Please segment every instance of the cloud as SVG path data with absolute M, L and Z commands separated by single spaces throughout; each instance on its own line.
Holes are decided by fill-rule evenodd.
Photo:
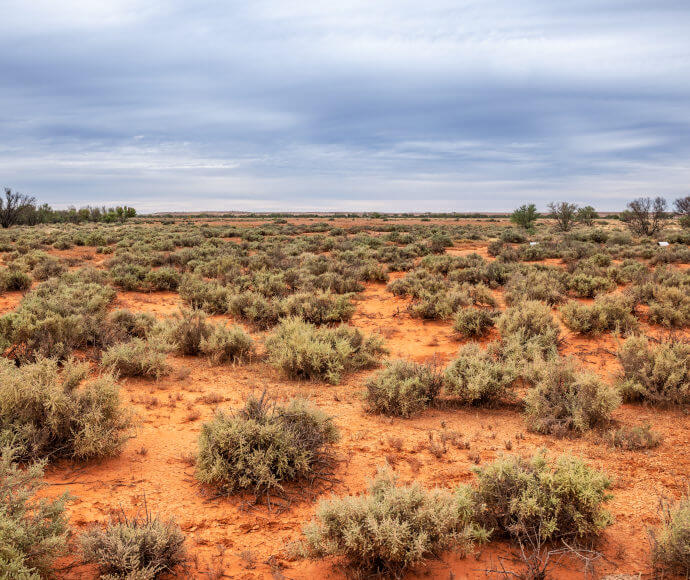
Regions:
M 146 209 L 250 209 L 507 210 L 526 200 L 541 203 L 567 197 L 605 209 L 618 209 L 630 197 L 652 193 L 673 197 L 687 192 L 690 145 L 690 49 L 687 42 L 690 8 L 685 1 L 599 0 L 555 1 L 463 0 L 350 2 L 335 6 L 315 1 L 200 2 L 119 0 L 104 4 L 80 2 L 55 3 L 6 1 L 0 26 L 5 44 L 0 56 L 0 173 L 3 181 L 58 206 L 110 200 Z

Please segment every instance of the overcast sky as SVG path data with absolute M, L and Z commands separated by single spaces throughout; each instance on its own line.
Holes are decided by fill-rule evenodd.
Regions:
M 257 210 L 504 211 L 524 202 L 575 201 L 606 210 L 621 209 L 628 198 L 661 194 L 670 199 L 690 193 L 690 0 L 369 0 L 338 2 L 311 1 L 51 0 L 0 0 L 0 183 L 30 193 L 57 207 L 95 203 L 130 203 L 142 212 L 162 210 Z

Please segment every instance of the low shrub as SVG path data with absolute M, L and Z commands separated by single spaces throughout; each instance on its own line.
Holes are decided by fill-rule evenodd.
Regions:
M 444 375 L 444 384 L 447 393 L 465 404 L 480 405 L 497 403 L 511 398 L 511 388 L 518 377 L 518 373 L 513 365 L 498 358 L 475 343 L 469 343 L 461 347 L 456 358 L 447 368 Z
M 633 303 L 631 299 L 622 295 L 602 295 L 597 297 L 592 305 L 588 305 L 573 301 L 566 303 L 560 310 L 563 322 L 569 329 L 582 334 L 598 334 L 609 331 L 628 332 L 637 329 L 639 323 L 633 313 Z
M 688 287 L 679 288 L 673 287 L 666 287 L 654 286 L 652 297 L 648 301 L 649 307 L 648 314 L 649 322 L 653 324 L 657 324 L 669 327 L 681 328 L 690 325 L 690 296 Z
M 537 350 L 545 356 L 554 356 L 557 352 L 557 344 L 560 331 L 558 324 L 554 319 L 548 306 L 538 301 L 526 301 L 516 306 L 507 308 L 498 319 L 497 326 L 501 334 L 503 342 L 507 345 L 511 345 L 517 351 Z
M 202 342 L 210 337 L 214 329 L 213 325 L 207 322 L 206 315 L 203 311 L 197 310 L 183 310 L 167 321 L 164 334 L 165 340 L 171 344 L 181 355 L 194 356 L 201 354 L 201 346 Z
M 563 362 L 555 362 L 548 365 L 544 371 L 540 373 L 540 378 L 536 385 L 528 390 L 525 400 L 525 410 L 528 427 L 533 431 L 560 436 L 583 433 L 592 428 L 602 426 L 610 422 L 612 411 L 620 405 L 620 397 L 617 392 L 606 385 L 595 374 L 578 372 L 575 361 L 568 360 Z
M 147 509 L 145 516 L 129 518 L 122 514 L 102 528 L 92 528 L 81 535 L 80 540 L 85 562 L 96 564 L 104 579 L 121 579 L 153 580 L 165 574 L 174 572 L 176 568 L 184 563 L 186 556 L 184 545 L 185 538 L 180 529 L 173 520 L 164 521 L 150 514 Z
M 23 359 L 34 360 L 37 356 L 66 358 L 73 349 L 97 343 L 101 335 L 108 307 L 115 297 L 115 290 L 101 283 L 98 272 L 86 270 L 66 274 L 59 278 L 51 278 L 26 294 L 15 311 L 0 317 L 0 337 L 3 348 L 22 345 Z
M 197 479 L 203 483 L 216 486 L 224 493 L 230 494 L 246 490 L 254 492 L 257 497 L 284 492 L 283 483 L 311 478 L 322 473 L 331 456 L 331 446 L 340 438 L 331 417 L 299 400 L 294 400 L 285 406 L 269 406 L 263 395 L 260 399 L 250 398 L 242 410 L 233 414 L 218 412 L 212 421 L 203 425 L 199 439 L 199 452 L 197 460 Z
M 408 486 L 397 485 L 394 475 L 388 470 L 380 470 L 365 494 L 321 501 L 317 509 L 315 520 L 304 528 L 306 552 L 312 557 L 342 556 L 349 565 L 366 573 L 398 578 L 409 568 L 452 547 L 468 553 L 475 540 L 485 540 L 488 534 L 473 522 L 474 507 L 470 502 L 461 500 L 445 489 L 426 490 L 416 483 Z
M 282 300 L 278 308 L 281 317 L 292 316 L 298 317 L 307 322 L 318 325 L 346 321 L 350 319 L 355 311 L 355 307 L 351 300 L 351 295 L 347 294 L 339 295 L 334 295 L 328 292 L 320 292 L 315 294 L 311 293 L 302 293 L 294 294 Z
M 101 334 L 100 342 L 107 345 L 111 345 L 115 343 L 128 341 L 132 338 L 138 338 L 145 339 L 151 334 L 156 326 L 156 317 L 148 312 L 134 313 L 126 309 L 117 309 L 108 314 L 104 323 Z
M 110 276 L 114 284 L 126 291 L 134 291 L 146 289 L 144 281 L 149 272 L 149 269 L 141 265 L 134 263 L 119 263 L 110 268 Z
M 546 303 L 552 305 L 562 302 L 564 298 L 565 287 L 562 281 L 561 271 L 557 271 L 553 270 L 530 270 L 525 273 L 517 272 L 511 276 L 506 286 L 505 300 L 507 304 L 512 305 L 525 300 L 541 301 Z
M 227 307 L 229 313 L 235 317 L 244 320 L 260 330 L 264 330 L 272 327 L 276 325 L 282 316 L 282 310 L 277 303 L 256 292 L 246 291 L 230 296 Z
M 5 291 L 21 291 L 28 290 L 32 284 L 32 277 L 20 270 L 15 268 L 5 268 L 0 273 L 0 290 Z
M 126 440 L 130 420 L 119 402 L 118 389 L 111 375 L 103 375 L 85 382 L 88 372 L 88 364 L 77 364 L 69 359 L 61 369 L 56 359 L 43 359 L 17 367 L 8 359 L 0 359 L 0 445 L 12 444 L 16 449 L 16 456 L 19 461 L 28 461 L 45 458 L 49 459 L 63 457 L 85 460 L 117 454 Z
M 387 364 L 386 368 L 379 372 L 367 382 L 366 400 L 370 411 L 395 416 L 408 417 L 424 409 L 434 401 L 440 392 L 444 379 L 433 364 L 420 364 L 408 361 L 398 360 Z
M 650 343 L 646 337 L 631 337 L 625 341 L 619 350 L 618 356 L 623 372 L 619 385 L 620 391 L 626 401 L 643 401 L 653 404 L 690 404 L 690 346 L 687 342 L 675 341 L 663 342 L 655 345 Z
M 269 363 L 292 378 L 319 379 L 335 384 L 339 382 L 343 373 L 371 367 L 376 365 L 380 356 L 386 352 L 380 337 L 374 335 L 366 337 L 357 329 L 344 325 L 334 328 L 318 328 L 295 317 L 282 320 L 273 333 L 267 337 L 265 344 Z
M 113 345 L 103 352 L 101 359 L 102 365 L 122 376 L 129 377 L 149 377 L 157 379 L 170 373 L 171 367 L 167 364 L 165 351 L 159 342 L 151 340 L 146 340 L 134 338 L 129 341 Z
M 495 325 L 495 320 L 499 312 L 476 308 L 464 308 L 456 313 L 453 329 L 462 336 L 469 338 L 482 336 L 487 333 L 489 329 Z
M 193 275 L 185 275 L 180 279 L 178 290 L 181 298 L 193 309 L 200 309 L 210 314 L 225 313 L 227 310 L 229 297 L 231 294 L 231 289 L 222 285 L 216 281 L 207 281 L 200 277 Z
M 585 298 L 593 297 L 599 294 L 614 290 L 616 286 L 615 282 L 608 278 L 601 276 L 594 276 L 583 273 L 575 273 L 567 278 L 566 285 L 568 291 L 578 297 Z
M 690 576 L 690 497 L 687 495 L 674 505 L 662 501 L 661 509 L 662 521 L 662 529 L 656 532 L 650 532 L 652 543 L 652 561 L 658 572 L 664 572 L 686 577 Z
M 640 425 L 632 427 L 625 426 L 610 431 L 607 435 L 606 440 L 612 447 L 627 450 L 637 450 L 648 449 L 656 447 L 661 443 L 661 436 L 652 430 L 650 425 Z
M 43 485 L 42 480 L 45 461 L 35 462 L 21 469 L 15 461 L 15 450 L 7 445 L 0 452 L 0 577 L 8 579 L 37 580 L 50 575 L 52 562 L 65 551 L 68 534 L 68 521 L 64 512 L 67 495 L 53 501 L 35 499 L 36 494 Z
M 199 348 L 200 352 L 209 357 L 213 364 L 222 364 L 243 362 L 249 359 L 254 351 L 254 346 L 251 337 L 239 326 L 235 325 L 230 327 L 216 326 L 208 337 L 202 339 Z
M 181 279 L 181 275 L 176 269 L 169 267 L 163 267 L 156 270 L 152 270 L 147 273 L 144 281 L 147 287 L 152 290 L 163 291 L 172 291 L 177 290 Z
M 611 516 L 601 505 L 612 497 L 607 492 L 611 482 L 605 475 L 589 467 L 579 459 L 569 456 L 562 456 L 553 461 L 538 453 L 530 460 L 517 457 L 500 458 L 490 465 L 474 469 L 479 482 L 472 494 L 479 511 L 478 520 L 481 525 L 493 531 L 496 537 L 506 536 L 529 542 L 562 540 L 572 543 L 592 539 L 601 533 L 612 521 Z

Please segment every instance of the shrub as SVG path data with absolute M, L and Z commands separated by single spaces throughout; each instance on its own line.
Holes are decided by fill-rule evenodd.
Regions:
M 101 334 L 101 342 L 105 344 L 113 344 L 119 342 L 124 342 L 132 338 L 139 338 L 146 339 L 152 332 L 156 325 L 156 317 L 148 312 L 134 313 L 126 309 L 118 309 L 109 313 L 105 321 Z
M 37 580 L 50 574 L 52 561 L 65 551 L 68 533 L 68 523 L 64 513 L 64 507 L 68 497 L 64 495 L 56 501 L 38 500 L 34 496 L 43 485 L 41 481 L 45 462 L 34 463 L 22 469 L 15 462 L 15 450 L 10 447 L 3 447 L 0 456 L 0 577 L 10 579 Z
M 185 562 L 184 536 L 173 520 L 164 521 L 150 514 L 147 509 L 145 516 L 129 518 L 122 514 L 102 528 L 94 528 L 82 534 L 80 540 L 85 561 L 97 565 L 104 578 L 119 579 L 152 580 L 172 571 Z
M 569 329 L 582 334 L 598 334 L 608 331 L 628 332 L 637 329 L 638 322 L 633 313 L 633 303 L 631 299 L 622 295 L 602 295 L 597 297 L 592 305 L 588 305 L 573 301 L 567 303 L 561 307 L 560 311 L 563 322 Z
M 161 344 L 154 341 L 135 338 L 127 342 L 116 344 L 104 351 L 101 358 L 101 362 L 104 366 L 120 375 L 128 377 L 152 377 L 158 379 L 170 373 L 171 368 L 166 362 L 166 355 Z
M 606 491 L 610 486 L 610 482 L 604 474 L 590 468 L 579 459 L 564 455 L 553 461 L 538 453 L 530 460 L 514 457 L 501 458 L 488 466 L 474 469 L 479 482 L 473 494 L 479 510 L 479 523 L 499 536 L 509 536 L 524 541 L 547 541 L 564 540 L 570 542 L 577 542 L 596 537 L 611 521 L 611 517 L 601 506 L 611 497 Z
M 357 329 L 344 325 L 334 328 L 319 328 L 295 318 L 283 319 L 272 334 L 267 337 L 265 344 L 269 363 L 294 378 L 320 379 L 337 385 L 343 373 L 374 366 L 379 358 L 385 351 L 380 338 L 376 336 L 366 337 Z
M 203 341 L 209 338 L 213 331 L 213 325 L 207 322 L 205 312 L 198 310 L 181 310 L 172 320 L 168 321 L 165 333 L 166 340 L 182 355 L 195 356 L 201 353 L 201 345 Z
M 6 359 L 0 359 L 0 445 L 14 444 L 18 460 L 25 461 L 46 458 L 65 457 L 85 460 L 117 454 L 127 438 L 126 433 L 129 426 L 129 419 L 120 405 L 117 387 L 112 376 L 106 374 L 82 384 L 88 375 L 88 364 L 77 364 L 68 359 L 61 371 L 56 359 L 40 359 L 36 362 L 18 367 Z
M 690 325 L 690 298 L 687 287 L 682 288 L 654 286 L 652 291 L 652 295 L 649 300 L 648 318 L 651 323 L 658 324 L 668 327 L 682 327 Z
M 512 364 L 498 359 L 475 343 L 470 343 L 461 347 L 456 358 L 445 371 L 444 378 L 444 384 L 448 394 L 459 399 L 461 403 L 477 405 L 497 403 L 509 397 L 511 388 L 518 376 L 516 369 Z
M 29 289 L 32 284 L 32 278 L 24 272 L 15 268 L 4 268 L 0 274 L 0 289 L 4 291 L 21 291 Z
M 552 363 L 545 369 L 536 385 L 529 390 L 526 396 L 526 417 L 529 428 L 537 432 L 561 436 L 571 434 L 581 434 L 594 427 L 605 425 L 610 421 L 612 411 L 620 405 L 620 398 L 617 392 L 607 386 L 594 374 L 577 372 L 575 361 L 569 360 L 561 363 Z
M 212 314 L 226 312 L 228 300 L 231 290 L 215 281 L 206 281 L 198 276 L 190 275 L 184 275 L 180 281 L 178 290 L 181 298 L 193 309 L 200 309 Z
M 245 361 L 249 359 L 254 351 L 254 346 L 251 337 L 240 327 L 236 325 L 230 327 L 216 326 L 208 337 L 202 339 L 198 349 L 205 355 L 215 364 L 235 363 Z
M 690 499 L 687 495 L 674 506 L 666 502 L 662 502 L 661 510 L 662 514 L 662 529 L 658 532 L 650 532 L 652 543 L 652 561 L 657 570 L 687 577 L 690 573 Z
M 545 302 L 550 305 L 554 305 L 564 300 L 563 292 L 565 291 L 565 287 L 560 278 L 560 273 L 552 270 L 530 270 L 525 274 L 517 272 L 511 276 L 506 287 L 506 303 L 510 305 L 518 303 L 525 300 L 536 300 Z
M 150 269 L 135 263 L 118 263 L 111 268 L 110 272 L 110 276 L 114 284 L 126 291 L 132 291 L 143 290 L 145 287 L 144 281 Z
M 286 406 L 269 406 L 263 396 L 259 399 L 251 397 L 247 402 L 244 409 L 234 414 L 218 412 L 212 421 L 204 424 L 200 435 L 196 477 L 203 483 L 216 486 L 224 493 L 230 494 L 245 490 L 253 491 L 258 496 L 284 492 L 283 483 L 309 478 L 322 473 L 331 456 L 330 448 L 339 438 L 338 432 L 330 417 L 300 400 L 293 400 Z
M 180 283 L 181 277 L 180 273 L 172 267 L 164 267 L 156 270 L 152 270 L 146 274 L 145 281 L 146 285 L 153 290 L 164 291 L 173 291 L 177 289 Z
M 55 278 L 48 280 L 26 294 L 16 310 L 0 318 L 0 326 L 4 346 L 23 345 L 25 353 L 24 358 L 33 359 L 38 356 L 48 356 L 66 357 L 73 349 L 96 343 L 101 334 L 108 307 L 115 297 L 115 290 L 96 281 L 89 270 L 80 273 L 66 274 L 59 279 Z
M 321 501 L 316 512 L 315 520 L 304 528 L 306 552 L 313 557 L 343 556 L 350 565 L 367 573 L 379 573 L 387 577 L 400 577 L 407 568 L 422 563 L 428 556 L 439 556 L 442 551 L 456 546 L 463 551 L 469 551 L 474 541 L 486 539 L 488 534 L 473 522 L 474 508 L 470 502 L 461 500 L 446 490 L 425 490 L 418 484 L 399 486 L 393 474 L 387 470 L 380 470 L 365 494 Z
M 514 229 L 502 229 L 500 235 L 500 241 L 507 243 L 523 243 L 527 241 L 527 238 L 524 232 Z
M 582 273 L 577 273 L 568 277 L 566 285 L 568 290 L 576 296 L 584 298 L 594 297 L 595 295 L 613 290 L 616 286 L 615 282 L 602 276 L 593 276 Z
M 387 364 L 386 368 L 378 373 L 366 383 L 367 393 L 366 398 L 369 408 L 372 412 L 404 417 L 408 417 L 424 409 L 434 401 L 438 395 L 442 386 L 443 380 L 442 376 L 434 366 L 429 364 L 420 364 L 408 361 L 399 360 Z
M 340 295 L 334 295 L 329 292 L 320 292 L 316 294 L 310 293 L 294 294 L 284 299 L 280 305 L 280 316 L 293 316 L 298 317 L 305 321 L 316 325 L 347 321 L 351 318 L 355 308 L 348 294 Z
M 620 347 L 618 355 L 623 371 L 619 387 L 625 400 L 632 401 L 643 401 L 655 404 L 690 404 L 690 344 L 678 341 L 663 342 L 657 345 L 651 345 L 646 337 L 631 337 Z
M 461 310 L 456 314 L 453 329 L 464 337 L 476 337 L 483 336 L 491 328 L 495 325 L 495 319 L 498 314 L 496 311 L 489 311 L 484 309 L 472 308 L 466 308 Z
M 228 300 L 227 309 L 229 313 L 238 318 L 245 320 L 258 329 L 267 329 L 276 325 L 283 314 L 279 305 L 275 302 L 270 300 L 261 294 L 256 292 L 247 291 L 231 296 Z
M 46 280 L 52 277 L 56 277 L 61 275 L 65 272 L 65 268 L 59 260 L 51 256 L 47 255 L 39 261 L 36 264 L 32 269 L 32 276 L 35 280 L 42 281 Z
M 538 301 L 526 301 L 516 306 L 507 308 L 498 319 L 497 325 L 504 341 L 512 341 L 516 345 L 521 345 L 525 348 L 528 344 L 536 348 L 547 356 L 555 352 L 560 331 L 558 324 L 554 319 L 548 306 Z
M 652 430 L 650 425 L 641 425 L 633 427 L 625 426 L 611 431 L 607 434 L 607 441 L 612 447 L 627 450 L 635 450 L 648 449 L 656 447 L 661 443 L 661 436 Z

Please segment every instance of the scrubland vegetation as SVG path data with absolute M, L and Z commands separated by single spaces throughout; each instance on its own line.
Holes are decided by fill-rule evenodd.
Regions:
M 443 217 L 265 217 L 189 219 L 93 212 L 79 220 L 47 213 L 39 220 L 17 219 L 0 232 L 0 349 L 0 469 L 0 577 L 48 578 L 62 559 L 111 579 L 212 574 L 198 556 L 227 537 L 247 569 L 292 568 L 286 577 L 317 576 L 339 562 L 355 573 L 399 577 L 454 549 L 459 555 L 480 552 L 484 544 L 515 553 L 514 571 L 550 569 L 550 553 L 605 554 L 603 570 L 688 575 L 690 544 L 688 500 L 673 469 L 686 467 L 681 439 L 690 398 L 690 231 L 685 197 L 670 215 L 662 200 L 635 200 L 624 214 L 600 217 L 594 209 L 556 201 L 544 217 L 526 203 L 510 219 Z M 616 555 L 612 547 L 632 533 L 639 547 L 644 537 L 627 525 L 630 496 L 641 494 L 635 517 L 654 523 L 643 565 Z M 82 484 L 72 496 L 61 493 L 82 470 L 111 482 L 95 500 Z M 243 548 L 253 534 L 267 534 L 261 562 Z M 149 462 L 176 481 L 172 492 L 146 472 Z M 121 503 L 148 491 L 155 488 L 145 508 L 124 509 Z M 129 475 L 141 473 L 141 490 L 126 488 Z M 207 511 L 212 522 L 190 541 Z M 663 490 L 675 497 L 653 511 Z M 250 504 L 262 520 L 239 509 Z M 41 490 L 44 477 L 60 486 Z

